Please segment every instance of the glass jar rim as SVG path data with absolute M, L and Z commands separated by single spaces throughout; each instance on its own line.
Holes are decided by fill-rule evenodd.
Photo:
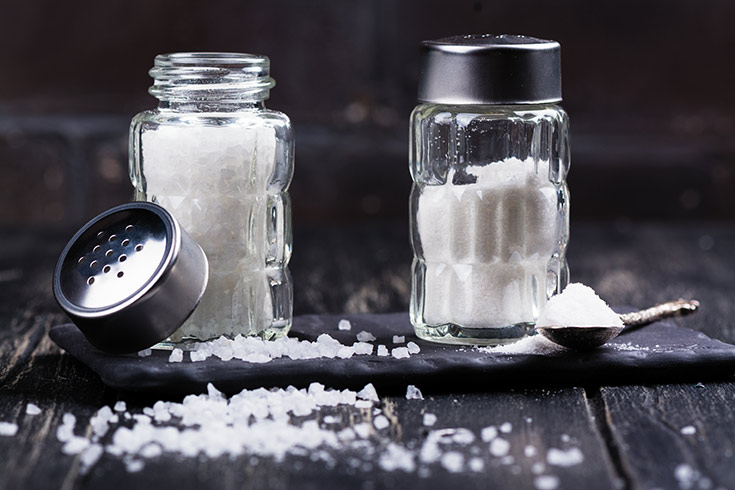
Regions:
M 270 76 L 270 59 L 266 56 L 244 53 L 224 52 L 181 52 L 156 55 L 153 67 L 148 71 L 154 81 L 148 92 L 160 100 L 169 102 L 199 100 L 260 101 L 268 98 L 270 89 L 276 84 Z

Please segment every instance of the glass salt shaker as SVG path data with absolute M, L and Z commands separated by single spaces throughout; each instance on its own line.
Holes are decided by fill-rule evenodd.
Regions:
M 418 105 L 412 113 L 410 127 L 410 170 L 414 183 L 411 195 L 411 240 L 414 253 L 410 313 L 416 334 L 423 339 L 448 343 L 493 345 L 513 342 L 531 333 L 538 314 L 550 296 L 561 291 L 568 281 L 568 268 L 565 256 L 569 233 L 569 194 L 565 179 L 569 169 L 568 116 L 557 103 L 561 101 L 560 45 L 556 42 L 521 36 L 470 35 L 422 42 Z
M 240 334 L 272 339 L 287 334 L 292 322 L 292 284 L 287 266 L 291 252 L 291 229 L 290 204 L 287 190 L 293 174 L 293 131 L 286 114 L 266 109 L 265 102 L 275 82 L 270 76 L 270 60 L 264 56 L 234 53 L 175 53 L 158 55 L 150 72 L 154 80 L 149 92 L 159 100 L 158 108 L 142 112 L 133 118 L 130 129 L 130 176 L 137 199 L 156 202 L 171 212 L 206 253 L 209 263 L 209 282 L 201 303 L 191 316 L 169 340 L 206 339 Z

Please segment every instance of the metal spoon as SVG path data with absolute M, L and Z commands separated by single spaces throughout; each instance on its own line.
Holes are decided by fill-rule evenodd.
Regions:
M 661 319 L 669 317 L 686 315 L 697 311 L 700 302 L 694 300 L 680 300 L 660 304 L 644 310 L 619 315 L 625 326 L 546 326 L 536 327 L 536 331 L 548 339 L 555 343 L 574 350 L 589 350 L 601 346 L 621 333 L 624 328 L 631 329 L 648 324 Z

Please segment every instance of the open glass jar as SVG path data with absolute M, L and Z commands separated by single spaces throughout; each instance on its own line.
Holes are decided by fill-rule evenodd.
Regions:
M 489 345 L 512 342 L 529 334 L 547 298 L 564 288 L 569 279 L 565 255 L 568 238 L 569 195 L 565 179 L 569 168 L 568 117 L 556 103 L 562 99 L 558 43 L 520 36 L 459 36 L 423 43 L 419 99 L 423 103 L 415 108 L 411 117 L 410 169 L 414 182 L 411 198 L 411 236 L 414 253 L 410 315 L 418 337 L 439 342 Z
M 293 174 L 293 131 L 287 115 L 264 108 L 274 82 L 269 73 L 269 58 L 262 56 L 233 53 L 176 53 L 157 55 L 150 73 L 155 81 L 149 92 L 160 100 L 158 108 L 140 113 L 133 118 L 130 129 L 130 176 L 136 199 L 156 202 L 171 212 L 206 253 L 210 267 L 208 286 L 199 306 L 170 340 L 209 339 L 223 335 L 256 335 L 268 339 L 286 335 L 292 323 L 292 284 L 287 266 L 291 252 L 291 229 L 290 206 L 287 190 Z

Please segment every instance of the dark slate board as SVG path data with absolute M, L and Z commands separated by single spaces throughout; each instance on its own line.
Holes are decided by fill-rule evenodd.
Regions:
M 154 350 L 150 357 L 109 355 L 94 348 L 72 323 L 53 327 L 49 334 L 52 340 L 99 375 L 104 383 L 119 390 L 171 394 L 198 393 L 204 391 L 209 381 L 225 393 L 236 393 L 245 388 L 287 386 L 303 387 L 316 380 L 330 387 L 359 389 L 370 381 L 382 390 L 405 390 L 406 384 L 415 384 L 425 392 L 469 390 L 485 391 L 500 387 L 612 385 L 711 380 L 732 378 L 735 373 L 735 346 L 712 339 L 703 334 L 677 325 L 671 321 L 663 321 L 623 333 L 610 344 L 633 344 L 650 350 L 620 350 L 610 345 L 585 353 L 565 351 L 550 355 L 526 354 L 500 354 L 478 350 L 472 347 L 451 346 L 422 341 L 415 337 L 407 314 L 310 315 L 296 317 L 290 335 L 301 339 L 314 340 L 323 332 L 348 345 L 356 341 L 356 334 L 364 329 L 377 337 L 373 344 L 393 348 L 392 335 L 404 335 L 421 346 L 421 352 L 406 359 L 361 355 L 346 359 L 294 360 L 282 357 L 260 365 L 237 360 L 225 361 L 212 357 L 200 362 L 190 362 L 187 355 L 182 363 L 167 363 L 169 352 Z M 343 317 L 352 323 L 351 331 L 338 331 L 337 324 Z

